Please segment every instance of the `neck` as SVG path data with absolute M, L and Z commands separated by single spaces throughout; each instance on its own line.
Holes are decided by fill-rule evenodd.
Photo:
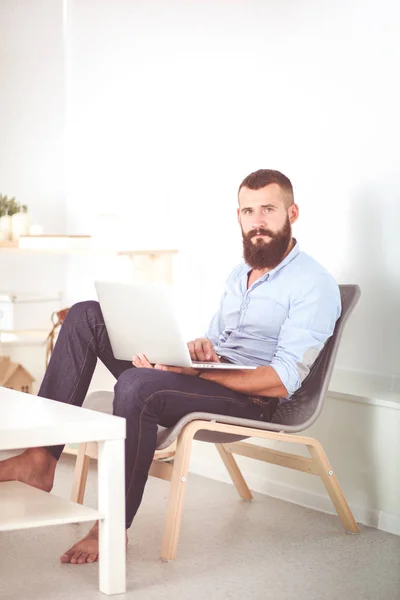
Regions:
M 281 262 L 284 260 L 293 249 L 295 245 L 296 242 L 294 238 L 291 238 L 290 242 L 289 243 L 286 251 L 283 257 Z

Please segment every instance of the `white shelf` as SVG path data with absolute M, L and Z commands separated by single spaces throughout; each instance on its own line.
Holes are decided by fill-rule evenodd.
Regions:
M 22 248 L 18 246 L 2 246 L 0 243 L 0 253 L 23 254 L 31 253 L 36 254 L 44 253 L 51 254 L 74 254 L 103 255 L 105 254 L 112 255 L 133 257 L 148 256 L 153 258 L 178 254 L 178 249 L 157 249 L 153 250 L 141 249 L 125 249 L 114 247 L 99 246 L 94 244 L 83 247 L 58 246 L 52 247 L 48 247 Z
M 49 333 L 50 326 L 48 330 L 0 330 L 0 346 L 44 346 Z
M 0 531 L 7 531 L 38 527 L 97 520 L 103 518 L 98 511 L 42 491 L 20 482 L 12 481 L 0 483 Z

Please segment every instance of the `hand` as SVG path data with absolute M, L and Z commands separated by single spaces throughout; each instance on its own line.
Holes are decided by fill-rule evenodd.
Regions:
M 189 375 L 194 376 L 198 375 L 199 370 L 191 368 L 175 367 L 157 364 L 153 366 L 148 360 L 144 354 L 140 354 L 132 357 L 132 363 L 135 367 L 140 368 L 147 368 L 167 371 Z
M 188 343 L 188 347 L 190 354 L 192 360 L 206 362 L 220 362 L 219 358 L 215 351 L 211 341 L 207 338 L 198 338 Z
M 183 374 L 191 376 L 197 376 L 200 370 L 194 368 L 180 367 L 175 367 L 163 365 L 156 364 L 154 367 L 155 369 L 160 370 L 172 372 L 180 374 Z
M 132 357 L 132 363 L 135 367 L 140 368 L 154 368 L 152 364 L 150 363 L 145 355 L 146 354 L 140 354 Z

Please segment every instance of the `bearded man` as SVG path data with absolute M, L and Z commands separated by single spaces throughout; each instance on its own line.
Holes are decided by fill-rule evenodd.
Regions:
M 140 504 L 156 446 L 158 424 L 169 428 L 189 413 L 198 411 L 270 422 L 279 402 L 288 402 L 307 376 L 314 361 L 333 331 L 341 310 L 339 287 L 333 277 L 311 257 L 300 251 L 298 242 L 292 236 L 292 225 L 297 221 L 299 213 L 290 180 L 279 171 L 263 169 L 252 173 L 243 180 L 238 190 L 238 219 L 243 239 L 244 261 L 233 270 L 227 280 L 218 312 L 212 319 L 206 335 L 187 344 L 192 358 L 197 361 L 218 361 L 257 366 L 256 370 L 203 370 L 152 365 L 143 354 L 133 357 L 132 362 L 117 360 L 113 354 L 99 304 L 93 301 L 77 303 L 70 310 L 61 330 L 39 392 L 40 396 L 81 406 L 89 386 L 98 357 L 116 378 L 113 414 L 126 418 L 127 434 L 125 448 L 126 488 L 126 529 L 130 527 Z M 29 449 L 17 456 L 0 463 L 0 481 L 19 480 L 49 492 L 52 488 L 55 468 L 63 447 Z M 85 537 L 60 557 L 61 561 L 76 564 L 91 563 L 98 559 L 98 528 L 97 523 Z

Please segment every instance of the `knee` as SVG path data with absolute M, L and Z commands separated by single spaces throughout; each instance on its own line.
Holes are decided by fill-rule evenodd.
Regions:
M 71 323 L 71 322 L 84 320 L 87 319 L 91 321 L 94 320 L 99 321 L 100 319 L 103 320 L 99 302 L 91 300 L 89 301 L 84 301 L 76 303 L 70 308 L 67 316 L 65 322 Z
M 141 405 L 140 399 L 141 397 L 141 381 L 138 373 L 139 369 L 134 368 L 128 369 L 121 374 L 114 387 L 113 414 L 118 416 L 122 416 L 126 417 Z
M 155 371 L 151 369 L 143 369 L 134 368 L 125 370 L 118 379 L 114 387 L 114 392 L 113 413 L 118 416 L 122 416 L 126 417 L 138 411 L 142 411 L 146 406 L 147 401 L 161 388 Z

